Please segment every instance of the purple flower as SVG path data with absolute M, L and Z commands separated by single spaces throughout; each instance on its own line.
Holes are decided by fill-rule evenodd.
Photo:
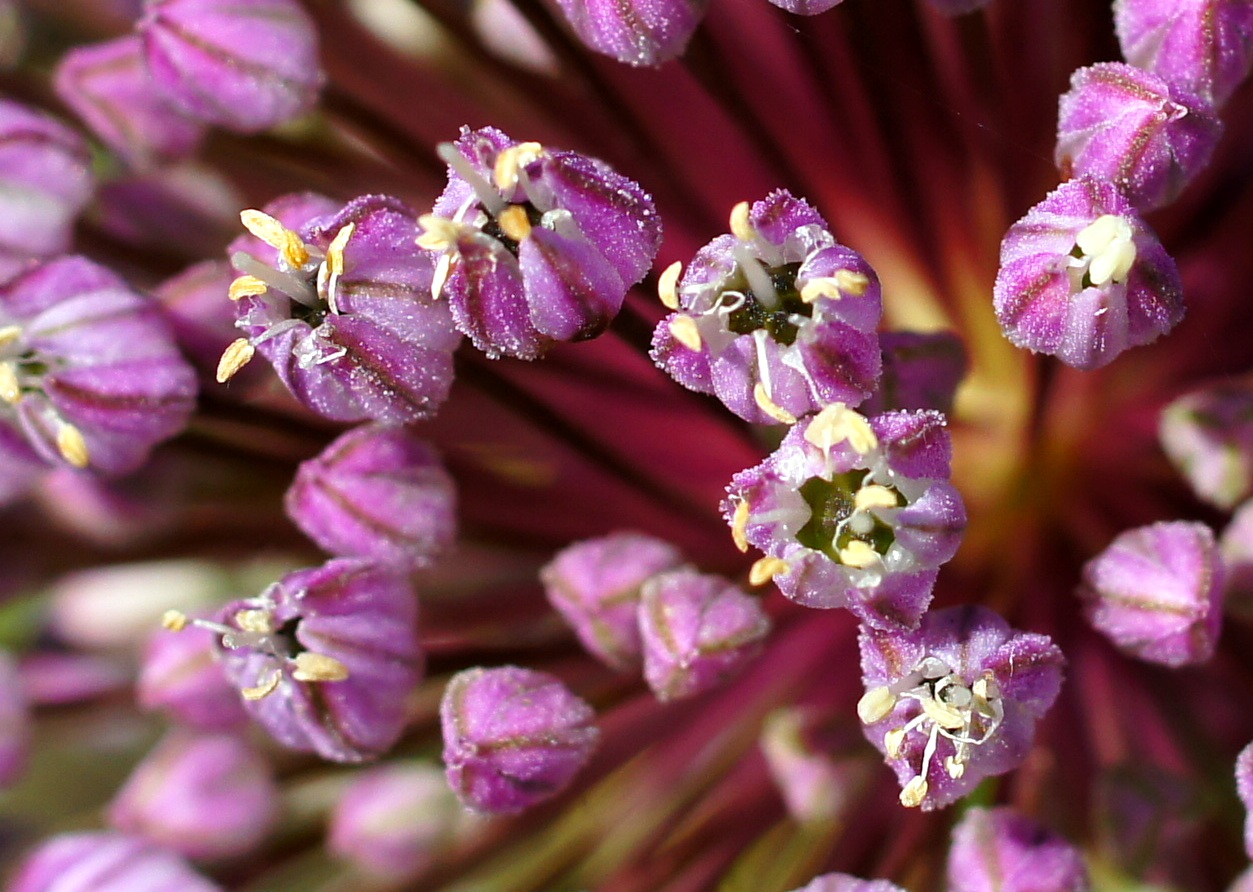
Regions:
M 640 665 L 642 654 L 638 615 L 641 587 L 651 576 L 680 567 L 684 560 L 678 549 L 663 540 L 633 532 L 619 532 L 575 543 L 560 551 L 540 572 L 549 602 L 568 622 L 589 651 L 615 669 L 628 669 Z
M 296 398 L 310 410 L 337 421 L 373 420 L 388 424 L 403 424 L 431 417 L 446 398 L 453 378 L 451 355 L 461 339 L 453 328 L 447 307 L 430 299 L 432 261 L 414 245 L 418 219 L 401 201 L 384 196 L 362 196 L 338 210 L 327 198 L 306 194 L 286 196 L 257 211 L 246 211 L 240 216 L 252 236 L 232 243 L 232 263 L 242 274 L 231 286 L 230 297 L 237 301 L 238 327 L 246 334 L 228 347 L 218 368 L 218 381 L 229 380 L 257 351 L 267 358 Z
M 858 798 L 866 790 L 873 764 L 864 755 L 864 742 L 851 728 L 844 714 L 823 714 L 812 708 L 784 707 L 771 712 L 763 723 L 759 747 L 791 817 L 801 823 L 824 823 L 845 817 Z
M 238 727 L 247 721 L 238 692 L 228 681 L 219 662 L 214 655 L 212 634 L 205 629 L 188 628 L 180 632 L 160 631 L 150 639 L 144 653 L 136 690 L 138 703 L 144 710 L 162 710 L 177 722 L 205 731 L 225 730 Z
M 1050 708 L 1061 687 L 1063 654 L 1046 636 L 1015 631 L 1000 617 L 984 607 L 966 606 L 927 613 L 916 631 L 900 633 L 863 627 L 860 638 L 865 694 L 857 706 L 867 739 L 883 753 L 901 783 L 900 803 L 926 811 L 947 806 L 973 790 L 983 778 L 1003 774 L 1016 768 L 1025 758 L 1033 740 L 1036 721 Z
M 599 738 L 591 707 L 568 690 L 557 678 L 542 672 L 509 666 L 492 669 L 474 668 L 453 676 L 442 699 L 441 714 L 444 742 L 443 756 L 449 785 L 467 807 L 486 814 L 519 812 L 555 795 L 565 788 L 587 761 Z
M 368 425 L 346 432 L 330 444 L 320 455 L 301 464 L 284 500 L 288 516 L 312 539 L 331 554 L 347 557 L 362 557 L 412 566 L 423 566 L 450 547 L 456 536 L 456 494 L 454 481 L 443 466 L 433 447 L 407 430 Z
M 183 158 L 195 152 L 204 135 L 203 125 L 180 115 L 154 86 L 147 69 L 140 39 L 133 35 L 101 43 L 74 48 L 61 59 L 56 69 L 54 83 L 58 95 L 102 141 L 135 167 L 147 167 L 159 162 Z
M 9 100 L 0 100 L 0 279 L 7 278 L 29 258 L 45 257 L 65 251 L 69 247 L 74 220 L 91 197 L 94 187 L 89 150 L 80 136 L 51 117 Z
M 31 854 L 6 889 L 10 892 L 176 892 L 221 892 L 220 887 L 198 874 L 180 857 L 169 851 L 134 837 L 112 832 L 82 832 L 52 836 Z
M 1209 104 L 1147 71 L 1121 63 L 1102 63 L 1075 71 L 1071 81 L 1071 91 L 1061 96 L 1055 160 L 1066 179 L 1073 175 L 1113 181 L 1137 209 L 1144 213 L 1172 202 L 1190 180 L 1206 166 L 1223 128 Z
M 1089 885 L 1086 867 L 1078 850 L 1060 837 L 1010 808 L 971 808 L 953 830 L 953 842 L 948 861 L 948 892 L 1087 892 Z
M 1246 376 L 1216 381 L 1187 393 L 1173 401 L 1162 411 L 1159 427 L 1159 438 L 1163 449 L 1175 467 L 1189 483 L 1197 496 L 1222 509 L 1230 510 L 1253 492 L 1253 379 Z
M 882 359 L 875 331 L 882 311 L 878 279 L 860 255 L 836 242 L 823 218 L 805 202 L 780 189 L 750 207 L 744 201 L 731 212 L 731 234 L 720 236 L 700 250 L 677 285 L 678 265 L 664 272 L 659 288 L 664 305 L 675 311 L 660 322 L 654 334 L 652 356 L 659 366 L 687 389 L 716 395 L 734 414 L 754 423 L 792 423 L 798 417 L 838 402 L 855 407 L 875 389 Z
M 1221 106 L 1245 78 L 1253 61 L 1253 6 L 1245 0 L 1114 0 L 1116 31 L 1124 56 L 1128 62 L 1211 101 Z
M 147 0 L 145 11 L 137 26 L 154 85 L 177 109 L 195 120 L 246 133 L 269 129 L 311 109 L 325 80 L 317 59 L 317 34 L 313 23 L 297 0 Z
M 441 254 L 435 273 L 434 295 L 448 300 L 458 328 L 491 357 L 537 358 L 557 342 L 586 340 L 601 334 L 618 313 L 629 287 L 640 280 L 650 268 L 660 243 L 660 222 L 650 197 L 634 182 L 616 173 L 601 161 L 573 152 L 546 148 L 534 142 L 517 143 L 496 129 L 463 130 L 457 143 L 441 145 L 440 156 L 450 165 L 449 182 L 430 214 L 420 219 L 425 232 L 417 243 Z
M 1222 624 L 1222 566 L 1211 529 L 1202 523 L 1178 521 L 1158 523 L 1121 533 L 1106 549 L 1085 565 L 1080 593 L 1086 604 L 1086 615 L 1094 627 L 1125 652 L 1138 658 L 1175 667 L 1205 662 L 1212 656 Z
M 17 424 L 34 450 L 48 463 L 114 474 L 131 471 L 142 465 L 152 447 L 182 430 L 193 408 L 196 388 L 193 371 L 178 351 L 157 303 L 138 295 L 113 273 L 81 257 L 66 257 L 30 268 L 0 287 L 0 394 L 4 404 L 0 425 Z
M 952 412 L 957 389 L 967 374 L 969 363 L 965 348 L 960 337 L 951 332 L 928 332 L 887 331 L 880 334 L 883 368 L 878 388 L 859 408 L 863 415 L 874 415 L 893 410 L 934 409 L 947 415 Z
M 244 854 L 257 847 L 278 818 L 278 792 L 266 760 L 241 738 L 227 734 L 200 735 L 177 730 L 165 738 L 139 764 L 108 807 L 108 821 L 114 828 L 146 839 L 193 859 L 216 859 Z
M 568 22 L 583 43 L 598 52 L 635 66 L 657 66 L 680 55 L 705 14 L 709 0 L 555 0 Z
M 771 624 L 758 601 L 724 578 L 685 568 L 658 574 L 643 584 L 638 614 L 643 651 L 645 681 L 661 701 L 690 697 L 720 685 L 759 654 Z
M 25 766 L 30 733 L 30 723 L 25 696 L 17 669 L 7 652 L 0 651 L 0 790 L 17 780 Z
M 320 567 L 289 573 L 256 598 L 234 602 L 221 612 L 221 623 L 189 622 L 218 633 L 219 654 L 227 676 L 243 696 L 248 713 L 284 746 L 340 762 L 359 762 L 382 754 L 397 742 L 407 722 L 406 697 L 421 679 L 424 659 L 416 634 L 417 602 L 407 576 L 398 569 L 357 560 L 336 559 Z M 179 631 L 190 621 L 178 613 L 167 615 L 166 626 Z
M 736 542 L 743 551 L 750 543 L 767 554 L 754 567 L 753 576 L 761 581 L 772 577 L 786 596 L 806 606 L 824 608 L 844 607 L 877 629 L 913 629 L 927 607 L 939 566 L 954 556 L 966 521 L 965 508 L 956 490 L 947 482 L 951 447 L 943 416 L 936 412 L 892 412 L 869 419 L 837 403 L 792 429 L 769 459 L 734 476 L 722 508 Z
M 1052 355 L 1077 368 L 1092 369 L 1106 365 L 1127 348 L 1148 344 L 1172 329 L 1183 318 L 1182 287 L 1177 268 L 1157 238 L 1114 184 L 1086 176 L 1063 183 L 1010 228 L 1001 245 L 1000 266 L 994 289 L 995 312 L 1005 334 L 1017 346 Z
M 792 892 L 906 892 L 900 887 L 885 880 L 864 880 L 844 873 L 830 873 L 817 877 L 805 886 Z

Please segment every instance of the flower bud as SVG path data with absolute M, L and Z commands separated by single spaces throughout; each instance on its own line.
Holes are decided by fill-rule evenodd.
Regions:
M 30 706 L 58 706 L 95 701 L 111 695 L 124 697 L 129 693 L 133 680 L 129 665 L 117 657 L 64 651 L 37 651 L 24 655 L 18 669 L 23 695 Z
M 1221 509 L 1230 510 L 1253 492 L 1253 377 L 1222 380 L 1197 389 L 1171 402 L 1161 413 L 1158 438 L 1169 459 L 1188 482 L 1197 496 Z
M 1172 202 L 1189 181 L 1207 165 L 1223 127 L 1207 102 L 1148 72 L 1123 63 L 1101 63 L 1074 72 L 1070 91 L 1061 97 L 1055 159 L 1064 176 L 1089 176 L 1114 182 L 1137 209 L 1144 213 Z
M 511 666 L 492 669 L 475 668 L 461 672 L 450 680 L 441 704 L 445 764 L 448 783 L 465 806 L 482 813 L 495 814 L 520 812 L 563 791 L 589 758 L 598 738 L 592 707 L 570 692 L 557 678 L 541 672 Z
M 716 687 L 759 653 L 771 625 L 758 600 L 744 593 L 738 586 L 719 576 L 701 574 L 691 569 L 680 569 L 653 576 L 642 586 L 639 610 L 639 625 L 643 648 L 645 679 L 659 700 L 665 701 L 693 696 Z
M 1184 314 L 1182 287 L 1177 267 L 1153 233 L 1113 183 L 1084 176 L 1062 184 L 1009 229 L 1001 245 L 1000 266 L 994 288 L 995 313 L 1007 338 L 1020 347 L 1052 355 L 1075 368 L 1092 369 L 1106 365 L 1127 348 L 1148 344 L 1172 329 Z
M 953 843 L 949 854 L 947 892 L 1087 892 L 1089 885 L 1086 867 L 1078 850 L 1061 838 L 1010 808 L 970 808 L 953 831 Z
M 180 632 L 160 631 L 151 637 L 145 650 L 137 683 L 137 700 L 142 709 L 164 711 L 175 721 L 203 731 L 226 730 L 242 726 L 247 720 L 238 692 L 228 681 L 213 649 L 213 634 L 203 629 L 189 628 Z
M 108 821 L 116 829 L 139 836 L 193 859 L 218 859 L 243 854 L 255 848 L 268 833 L 278 815 L 278 792 L 265 759 L 241 738 L 227 734 L 200 735 L 177 730 L 169 735 L 137 766 L 108 807 Z
M 96 136 L 134 167 L 140 168 L 188 156 L 195 152 L 204 134 L 202 125 L 183 116 L 171 106 L 154 86 L 145 63 L 140 39 L 133 35 L 106 42 L 72 48 L 58 63 L 54 78 L 57 95 L 83 120 Z
M 364 872 L 394 881 L 413 877 L 422 872 L 467 820 L 467 814 L 449 788 L 442 773 L 436 766 L 417 763 L 394 763 L 367 770 L 356 776 L 339 798 L 331 815 L 327 846 L 330 852 L 349 861 Z
M 219 886 L 198 874 L 176 854 L 140 839 L 114 832 L 80 832 L 54 836 L 43 843 L 30 855 L 6 889 L 10 892 L 135 892 L 139 890 L 165 890 L 181 892 L 222 892 Z
M 615 669 L 628 669 L 640 664 L 642 651 L 637 615 L 641 587 L 650 576 L 681 566 L 683 559 L 677 548 L 662 540 L 633 532 L 618 532 L 599 538 L 575 543 L 562 550 L 540 572 L 549 601 L 572 626 L 585 648 Z
M 234 307 L 231 302 L 225 299 L 234 276 L 228 263 L 217 260 L 207 260 L 193 265 L 155 287 L 152 292 L 164 309 L 179 344 L 192 360 L 203 378 L 206 374 L 211 376 L 225 347 L 236 336 Z
M 705 15 L 708 0 L 556 0 L 562 13 L 579 38 L 591 49 L 625 63 L 637 66 L 657 66 L 682 54 L 691 36 Z
M 1212 656 L 1222 624 L 1222 568 L 1212 531 L 1205 524 L 1180 521 L 1159 523 L 1123 532 L 1103 552 L 1085 564 L 1080 592 L 1089 622 L 1123 651 L 1140 659 L 1174 667 L 1205 662 Z
M 885 880 L 864 880 L 847 874 L 837 873 L 831 873 L 817 877 L 805 886 L 792 892 L 906 892 L 902 888 Z
M 814 710 L 800 707 L 784 707 L 774 711 L 764 720 L 759 745 L 771 774 L 793 819 L 801 823 L 833 821 L 843 817 L 865 788 L 873 764 L 861 754 L 865 746 L 859 736 L 854 740 L 845 716 L 824 715 Z
M 178 109 L 192 119 L 245 133 L 257 132 L 285 122 L 309 110 L 315 103 L 324 79 L 317 57 L 317 34 L 313 22 L 297 0 L 250 0 L 246 4 L 228 0 L 149 0 L 137 26 L 155 87 Z
M 285 499 L 287 515 L 312 539 L 334 556 L 363 557 L 413 566 L 425 565 L 451 545 L 456 535 L 455 485 L 432 446 L 406 430 L 369 425 L 351 430 L 332 442 L 319 456 L 301 464 Z
M 929 332 L 887 331 L 879 335 L 883 366 L 878 388 L 859 408 L 860 413 L 870 416 L 894 410 L 913 410 L 932 409 L 948 415 L 952 413 L 956 392 L 968 370 L 967 354 L 960 337 L 950 332 Z

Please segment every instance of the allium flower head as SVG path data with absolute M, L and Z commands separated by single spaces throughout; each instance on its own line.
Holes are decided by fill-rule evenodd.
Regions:
M 115 474 L 131 471 L 143 463 L 153 446 L 182 430 L 193 408 L 196 389 L 194 373 L 178 351 L 158 304 L 135 293 L 114 273 L 81 257 L 65 257 L 32 267 L 0 287 L 0 422 L 19 427 L 33 449 L 49 464 Z
M 246 133 L 268 129 L 311 109 L 324 82 L 317 55 L 317 34 L 312 21 L 297 0 L 146 0 L 145 11 L 137 25 L 153 82 L 171 104 L 193 119 Z
M 542 672 L 511 666 L 491 669 L 476 668 L 459 673 L 448 684 L 441 705 L 445 765 L 449 784 L 468 808 L 487 814 L 505 814 L 521 811 L 555 795 L 567 786 L 589 758 L 599 737 L 591 707 L 567 689 L 557 678 Z
M 54 836 L 30 855 L 7 888 L 7 892 L 175 892 L 221 892 L 221 887 L 198 874 L 179 856 L 156 845 L 128 835 L 106 832 L 83 832 Z
M 1063 656 L 1047 636 L 1015 631 L 1002 618 L 984 607 L 968 606 L 928 612 L 915 632 L 892 632 L 863 627 L 860 639 L 865 694 L 857 706 L 867 739 L 883 752 L 901 784 L 900 803 L 927 811 L 949 805 L 971 791 L 984 778 L 1008 772 L 1021 764 L 1032 744 L 1036 723 L 1051 706 L 1061 688 Z
M 1137 210 L 1145 212 L 1172 202 L 1195 175 L 1206 166 L 1222 131 L 1221 123 L 1206 101 L 1147 71 L 1121 63 L 1102 63 L 1078 70 L 1072 77 L 1070 91 L 1061 97 L 1055 159 L 1064 176 L 1089 176 L 1114 182 Z
M 705 13 L 709 0 L 565 0 L 555 0 L 561 12 L 580 39 L 592 49 L 626 63 L 638 66 L 656 66 L 681 54 Z
M 379 756 L 397 741 L 406 723 L 406 697 L 421 679 L 424 660 L 416 635 L 417 602 L 406 575 L 398 569 L 358 560 L 335 559 L 320 567 L 292 572 L 255 598 L 235 602 L 224 609 L 218 624 L 192 620 L 190 624 L 216 631 L 225 673 L 243 696 L 248 713 L 283 745 L 339 762 L 356 762 Z M 165 624 L 176 631 L 189 624 L 187 617 L 171 612 Z
M 1172 329 L 1183 318 L 1182 287 L 1177 267 L 1156 237 L 1113 183 L 1086 176 L 1063 183 L 1010 228 L 1002 243 L 994 294 L 996 315 L 1007 337 L 1017 346 L 1052 355 L 1077 368 L 1091 369 L 1106 365 L 1127 348 L 1148 344 Z
M 636 184 L 598 160 L 573 152 L 547 148 L 535 142 L 518 143 L 496 129 L 464 130 L 455 144 L 441 145 L 440 156 L 450 165 L 448 186 L 435 203 L 433 213 L 420 219 L 425 231 L 418 244 L 440 254 L 433 289 L 436 297 L 449 301 L 457 327 L 488 355 L 534 359 L 558 342 L 583 340 L 600 335 L 618 313 L 628 289 L 649 270 L 660 243 L 660 222 L 650 197 Z
M 767 554 L 754 567 L 754 576 L 773 579 L 786 596 L 809 607 L 849 609 L 862 621 L 881 629 L 914 629 L 930 601 L 939 566 L 954 556 L 966 519 L 962 499 L 948 482 L 950 446 L 943 416 L 936 412 L 892 412 L 869 419 L 838 403 L 792 429 L 775 452 L 761 464 L 734 476 L 722 509 L 738 545 L 745 550 L 750 543 Z
M 953 843 L 948 862 L 948 892 L 1087 892 L 1089 885 L 1086 867 L 1078 850 L 1060 837 L 1010 808 L 971 808 L 953 830 Z
M 749 207 L 747 201 L 736 206 L 731 215 L 731 234 L 721 236 L 700 250 L 676 285 L 679 267 L 673 266 L 661 277 L 661 300 L 674 312 L 661 321 L 654 335 L 652 354 L 656 362 L 680 384 L 695 391 L 713 394 L 742 419 L 758 423 L 792 423 L 799 417 L 837 402 L 855 407 L 874 390 L 882 362 L 875 330 L 881 314 L 880 286 L 874 272 L 857 253 L 837 243 L 823 218 L 805 202 L 780 190 Z
M 1197 496 L 1221 509 L 1231 510 L 1253 491 L 1253 379 L 1246 376 L 1224 379 L 1198 388 L 1178 398 L 1165 407 L 1160 416 L 1159 435 L 1162 448 L 1177 470 L 1188 482 Z
M 313 411 L 337 421 L 374 420 L 394 425 L 431 417 L 445 399 L 452 382 L 452 354 L 461 339 L 452 327 L 447 306 L 430 301 L 432 262 L 416 245 L 417 216 L 398 200 L 384 196 L 363 196 L 336 210 L 331 200 L 312 195 L 291 195 L 270 204 L 262 211 L 245 211 L 241 216 L 252 237 L 233 242 L 231 260 L 241 275 L 230 287 L 230 297 L 237 302 L 238 326 L 246 334 L 225 350 L 218 371 L 218 381 L 227 381 L 258 351 L 267 359 L 298 400 Z
M 1085 566 L 1081 590 L 1090 622 L 1124 651 L 1145 660 L 1176 666 L 1205 662 L 1212 656 L 1222 625 L 1222 566 L 1212 531 L 1205 524 L 1179 521 L 1158 523 L 1124 532 Z

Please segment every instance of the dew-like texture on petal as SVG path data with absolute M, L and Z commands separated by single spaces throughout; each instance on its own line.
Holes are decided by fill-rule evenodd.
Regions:
M 658 699 L 665 701 L 693 696 L 716 687 L 736 673 L 759 653 L 770 628 L 770 622 L 758 601 L 724 578 L 700 573 L 691 569 L 678 569 L 652 577 L 643 585 L 638 615 L 644 662 L 644 677 Z
M 586 762 L 599 739 L 591 707 L 568 690 L 557 678 L 542 672 L 510 666 L 498 668 L 465 670 L 451 679 L 440 704 L 444 743 L 443 755 L 449 785 L 467 807 L 487 815 L 519 812 L 563 791 Z
M 947 870 L 949 892 L 1086 892 L 1090 889 L 1086 867 L 1078 849 L 1031 819 L 1009 808 L 973 808 L 967 811 L 954 829 Z
M 60 61 L 54 75 L 54 86 L 59 98 L 69 106 L 99 139 L 120 155 L 130 165 L 141 168 L 195 154 L 204 135 L 204 126 L 176 111 L 154 85 L 148 72 L 139 37 L 128 36 L 105 42 L 72 48 Z
M 606 536 L 574 543 L 561 551 L 541 570 L 541 578 L 549 601 L 575 631 L 584 647 L 603 661 L 617 669 L 630 669 L 640 665 L 642 654 L 638 615 L 641 586 L 652 576 L 679 567 L 684 560 L 676 547 L 660 539 L 635 532 L 618 532 Z
M 406 429 L 367 425 L 342 434 L 318 456 L 301 464 L 285 498 L 286 513 L 307 535 L 327 551 L 337 556 L 369 558 L 411 566 L 423 566 L 451 546 L 456 534 L 456 486 L 431 445 Z
M 149 0 L 138 27 L 154 86 L 178 109 L 195 120 L 246 133 L 258 132 L 285 122 L 311 109 L 325 80 L 318 61 L 317 34 L 313 22 L 297 0 Z
M 1162 412 L 1159 423 L 1159 440 L 1167 456 L 1198 497 L 1222 510 L 1231 510 L 1253 492 L 1253 379 L 1246 376 L 1221 379 L 1199 387 L 1172 401 Z
M 904 892 L 903 888 L 885 880 L 865 880 L 847 874 L 837 873 L 831 873 L 817 877 L 809 883 L 792 892 Z
M 221 887 L 198 874 L 178 855 L 136 837 L 112 832 L 79 832 L 53 836 L 37 848 L 27 859 L 7 888 L 7 892 L 221 892 Z
M 1212 656 L 1222 625 L 1222 564 L 1211 529 L 1201 522 L 1163 522 L 1121 533 L 1104 551 L 1085 565 L 1080 590 L 1089 622 L 1126 653 L 1148 661 L 1175 667 L 1205 662 Z
M 1114 0 L 1116 33 L 1126 61 L 1221 106 L 1246 77 L 1253 62 L 1253 5 L 1245 0 Z
M 709 0 L 554 0 L 573 30 L 584 43 L 595 51 L 635 66 L 656 66 L 680 55 L 703 18 Z
M 1114 182 L 1139 211 L 1146 212 L 1170 203 L 1180 194 L 1189 181 L 1207 165 L 1223 129 L 1220 120 L 1204 100 L 1144 70 L 1121 63 L 1101 63 L 1074 72 L 1069 91 L 1061 96 L 1055 160 L 1065 176 L 1090 176 Z
M 1114 183 L 1083 176 L 1062 184 L 1009 229 L 1001 245 L 1000 266 L 994 288 L 994 307 L 1004 334 L 1017 346 L 1055 356 L 1067 364 L 1084 370 L 1105 366 L 1126 349 L 1147 344 L 1171 330 L 1182 319 L 1184 310 L 1181 280 L 1174 261 Z M 1103 251 L 1106 257 L 1083 256 L 1076 239 L 1100 218 L 1117 218 L 1130 234 L 1129 239 Z M 1119 256 L 1135 257 L 1125 277 L 1094 284 L 1089 272 L 1094 261 Z

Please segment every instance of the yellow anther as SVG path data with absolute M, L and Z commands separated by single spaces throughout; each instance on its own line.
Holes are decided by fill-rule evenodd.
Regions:
M 230 284 L 228 291 L 229 300 L 237 301 L 245 297 L 264 294 L 268 287 L 265 282 L 251 275 L 241 275 Z
M 794 424 L 797 419 L 794 415 L 776 404 L 770 397 L 762 383 L 758 382 L 754 387 L 753 395 L 757 406 L 765 413 L 777 421 L 784 424 Z
M 894 508 L 899 506 L 896 494 L 891 489 L 877 484 L 863 485 L 856 493 L 854 497 L 854 510 L 859 511 L 865 511 L 877 508 Z
M 7 325 L 0 328 L 0 347 L 6 346 L 15 342 L 20 338 L 22 331 L 21 327 L 16 325 Z
M 951 779 L 959 779 L 964 775 L 965 769 L 965 765 L 963 761 L 958 761 L 953 755 L 945 758 L 945 767 Z
M 974 696 L 979 699 L 985 702 L 995 699 L 999 699 L 1001 695 L 999 685 L 990 672 L 987 672 L 984 677 L 976 680 L 973 684 L 971 689 Z
M 805 436 L 806 441 L 819 448 L 825 453 L 837 444 L 847 441 L 854 451 L 861 455 L 866 455 L 878 447 L 878 440 L 866 417 L 839 402 L 825 408 L 815 416 L 806 429 Z
M 863 724 L 873 724 L 880 721 L 888 716 L 894 708 L 898 699 L 885 685 L 868 690 L 859 700 L 857 707 L 857 711 L 859 718 Z
M 914 808 L 920 806 L 927 794 L 929 789 L 928 783 L 923 777 L 919 776 L 909 781 L 902 790 L 899 797 L 901 804 L 908 808 Z
M 344 268 L 344 258 L 343 253 L 355 229 L 355 223 L 349 223 L 340 229 L 329 245 L 326 252 L 326 262 L 328 270 L 334 275 L 342 275 Z
M 274 630 L 269 613 L 263 610 L 251 609 L 237 611 L 233 616 L 233 620 L 236 626 L 244 631 L 262 634 L 271 634 Z
M 495 185 L 502 190 L 511 192 L 516 186 L 519 179 L 519 170 L 542 156 L 544 151 L 543 147 L 540 143 L 528 142 L 516 145 L 506 149 L 499 154 L 494 166 L 493 175 Z
M 835 279 L 831 277 L 818 277 L 807 280 L 800 290 L 801 300 L 810 305 L 821 298 L 839 300 L 842 296 Z
M 669 323 L 669 331 L 678 342 L 691 351 L 697 352 L 701 350 L 702 340 L 696 321 L 693 317 L 681 314 L 672 318 Z
M 750 586 L 760 586 L 771 580 L 776 576 L 786 572 L 790 569 L 787 562 L 779 558 L 766 556 L 757 560 L 750 569 L 749 576 Z
M 857 271 L 841 269 L 836 272 L 834 276 L 837 288 L 842 292 L 857 297 L 863 296 L 869 288 L 870 280 L 866 274 Z
M 503 233 L 511 239 L 517 242 L 523 242 L 530 234 L 532 227 L 523 206 L 514 204 L 507 207 L 497 216 L 497 221 Z
M 866 569 L 880 562 L 881 558 L 878 552 L 869 544 L 858 539 L 853 539 L 843 548 L 839 550 L 838 555 L 843 564 L 860 569 Z
M 63 423 L 59 428 L 56 439 L 56 445 L 61 456 L 72 466 L 76 468 L 86 468 L 90 462 L 88 446 L 80 430 L 69 423 Z
M 905 731 L 902 727 L 887 732 L 884 737 L 884 745 L 885 751 L 889 758 L 895 759 L 900 757 L 905 736 Z
M 246 338 L 239 338 L 228 345 L 219 362 L 216 372 L 216 379 L 218 383 L 225 383 L 241 370 L 253 357 L 256 350 Z
M 298 234 L 288 229 L 277 219 L 261 211 L 248 209 L 241 212 L 240 217 L 242 224 L 252 235 L 278 251 L 286 262 L 294 269 L 302 268 L 309 260 L 308 251 Z
M 241 693 L 245 700 L 256 701 L 262 699 L 272 693 L 279 685 L 281 678 L 281 672 L 275 671 L 265 680 L 256 686 L 242 689 Z
M 748 542 L 746 536 L 746 530 L 750 515 L 750 509 L 747 500 L 741 500 L 736 507 L 732 523 L 732 538 L 737 548 L 742 552 L 746 552 L 748 548 Z
M 167 630 L 176 632 L 185 629 L 189 623 L 189 619 L 185 614 L 180 611 L 171 609 L 166 611 L 161 618 L 161 625 Z
M 743 201 L 734 206 L 730 214 L 729 223 L 730 232 L 739 240 L 745 242 L 751 242 L 756 238 L 757 234 L 750 221 L 750 206 L 747 201 Z
M 681 261 L 675 261 L 663 271 L 658 280 L 658 294 L 663 305 L 670 310 L 676 310 L 680 307 L 677 290 L 677 283 L 682 271 L 682 265 Z
M 10 362 L 0 362 L 0 399 L 9 404 L 17 404 L 22 398 L 20 383 L 15 365 Z
M 953 731 L 959 730 L 965 726 L 966 720 L 962 712 L 948 705 L 934 699 L 925 699 L 920 702 L 924 712 L 934 723 L 947 730 Z
M 446 250 L 455 246 L 464 227 L 459 223 L 433 214 L 421 215 L 418 222 L 424 231 L 416 240 L 417 246 L 429 250 Z
M 330 682 L 346 680 L 349 676 L 349 670 L 343 663 L 333 657 L 309 651 L 296 655 L 295 662 L 295 668 L 292 673 L 293 680 L 304 682 Z

